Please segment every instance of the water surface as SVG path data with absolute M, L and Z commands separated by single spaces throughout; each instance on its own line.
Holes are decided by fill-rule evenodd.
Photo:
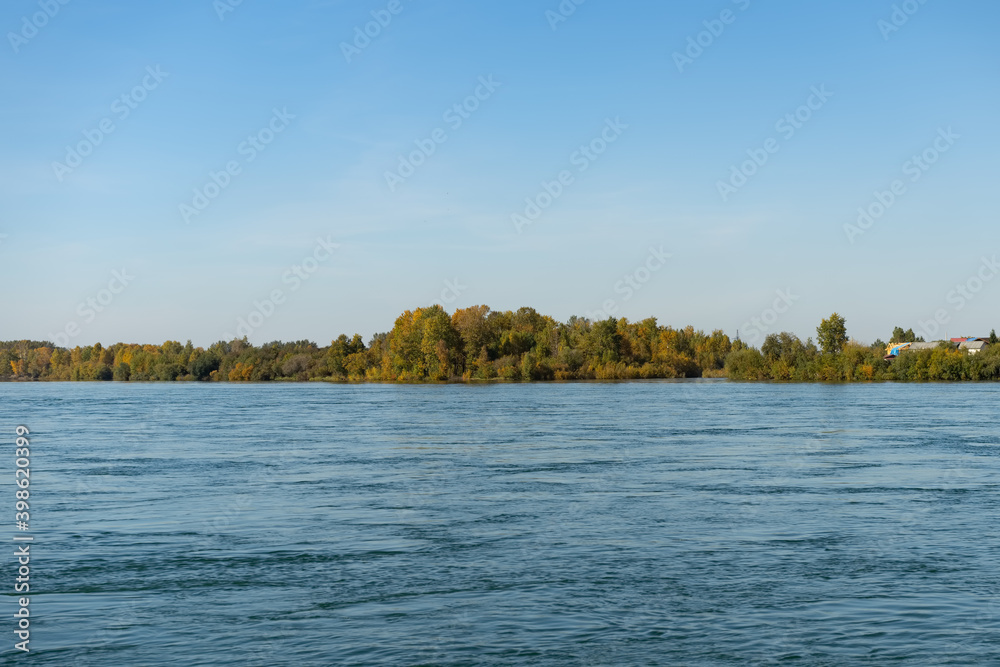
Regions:
M 14 425 L 32 428 L 32 663 L 38 665 L 484 665 L 885 665 L 1000 664 L 1000 420 L 996 385 L 766 385 L 706 381 L 465 386 L 146 384 L 0 384 L 0 434 L 9 442 L 6 469 L 13 470 Z M 13 512 L 13 478 L 7 474 L 0 490 Z M 11 621 L 2 658 L 14 658 Z

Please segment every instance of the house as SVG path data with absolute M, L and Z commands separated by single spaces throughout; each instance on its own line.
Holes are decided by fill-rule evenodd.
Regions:
M 886 351 L 885 359 L 890 360 L 894 359 L 900 355 L 903 351 L 916 351 L 937 349 L 944 341 L 932 341 L 930 342 L 920 342 L 892 343 L 887 346 Z
M 976 354 L 989 347 L 988 340 L 977 339 L 975 340 L 970 340 L 960 343 L 959 348 L 965 350 L 967 350 L 970 355 Z
M 936 349 L 945 341 L 932 341 L 930 342 L 915 342 L 911 344 L 905 349 L 909 351 L 931 350 Z
M 904 351 L 934 350 L 943 344 L 949 344 L 945 341 L 932 341 L 929 342 L 890 343 L 886 348 L 885 360 L 891 360 L 896 358 Z M 989 338 L 962 337 L 950 339 L 950 346 L 954 349 L 966 350 L 970 354 L 976 354 L 989 347 Z

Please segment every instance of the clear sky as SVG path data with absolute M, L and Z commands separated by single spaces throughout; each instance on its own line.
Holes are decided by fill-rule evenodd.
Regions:
M 203 346 L 239 331 L 244 318 L 251 342 L 310 339 L 325 345 L 340 333 L 387 331 L 401 311 L 440 301 L 450 310 L 480 303 L 502 311 L 528 305 L 560 319 L 608 310 L 617 316 L 754 335 L 787 329 L 806 339 L 833 310 L 846 317 L 849 333 L 866 342 L 939 318 L 941 335 L 984 335 L 1000 323 L 996 180 L 1000 138 L 1000 5 L 989 0 L 907 0 L 648 2 L 525 0 L 462 2 L 437 0 L 265 2 L 261 0 L 176 0 L 157 4 L 120 0 L 9 0 L 0 11 L 3 149 L 0 153 L 0 339 L 52 339 L 69 327 L 68 344 L 186 341 Z M 876 214 L 858 224 L 859 207 Z

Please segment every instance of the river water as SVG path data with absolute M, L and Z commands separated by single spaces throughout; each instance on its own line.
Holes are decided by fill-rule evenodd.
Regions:
M 0 500 L 14 514 L 14 427 L 22 423 L 31 429 L 31 662 L 35 665 L 945 665 L 1000 664 L 1000 385 L 784 385 L 689 381 L 468 386 L 64 383 L 0 384 L 0 433 L 8 444 Z M 12 556 L 6 560 L 7 625 L 0 661 L 14 660 L 15 567 Z M 17 532 L 11 515 L 7 544 Z

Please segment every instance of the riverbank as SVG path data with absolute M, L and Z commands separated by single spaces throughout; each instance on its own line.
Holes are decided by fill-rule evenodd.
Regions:
M 312 341 L 272 342 L 257 346 L 244 339 L 216 342 L 207 348 L 171 341 L 158 345 L 121 343 L 67 348 L 43 341 L 0 342 L 0 381 L 22 380 L 152 382 L 196 381 L 221 382 L 329 381 L 399 383 L 507 381 L 514 382 L 720 378 L 747 381 L 836 382 L 903 381 L 1000 381 L 1000 346 L 984 342 L 981 351 L 962 350 L 947 342 L 931 349 L 906 350 L 887 360 L 885 342 L 862 345 L 847 336 L 845 320 L 835 313 L 819 325 L 815 343 L 786 332 L 768 335 L 758 349 L 717 329 L 713 332 L 659 325 L 654 317 L 637 322 L 613 318 L 595 322 L 575 316 L 562 323 L 528 308 L 497 313 L 482 305 L 458 310 L 450 315 L 438 306 L 403 312 L 390 332 L 374 335 L 366 344 L 360 335 L 341 335 L 323 348 Z

